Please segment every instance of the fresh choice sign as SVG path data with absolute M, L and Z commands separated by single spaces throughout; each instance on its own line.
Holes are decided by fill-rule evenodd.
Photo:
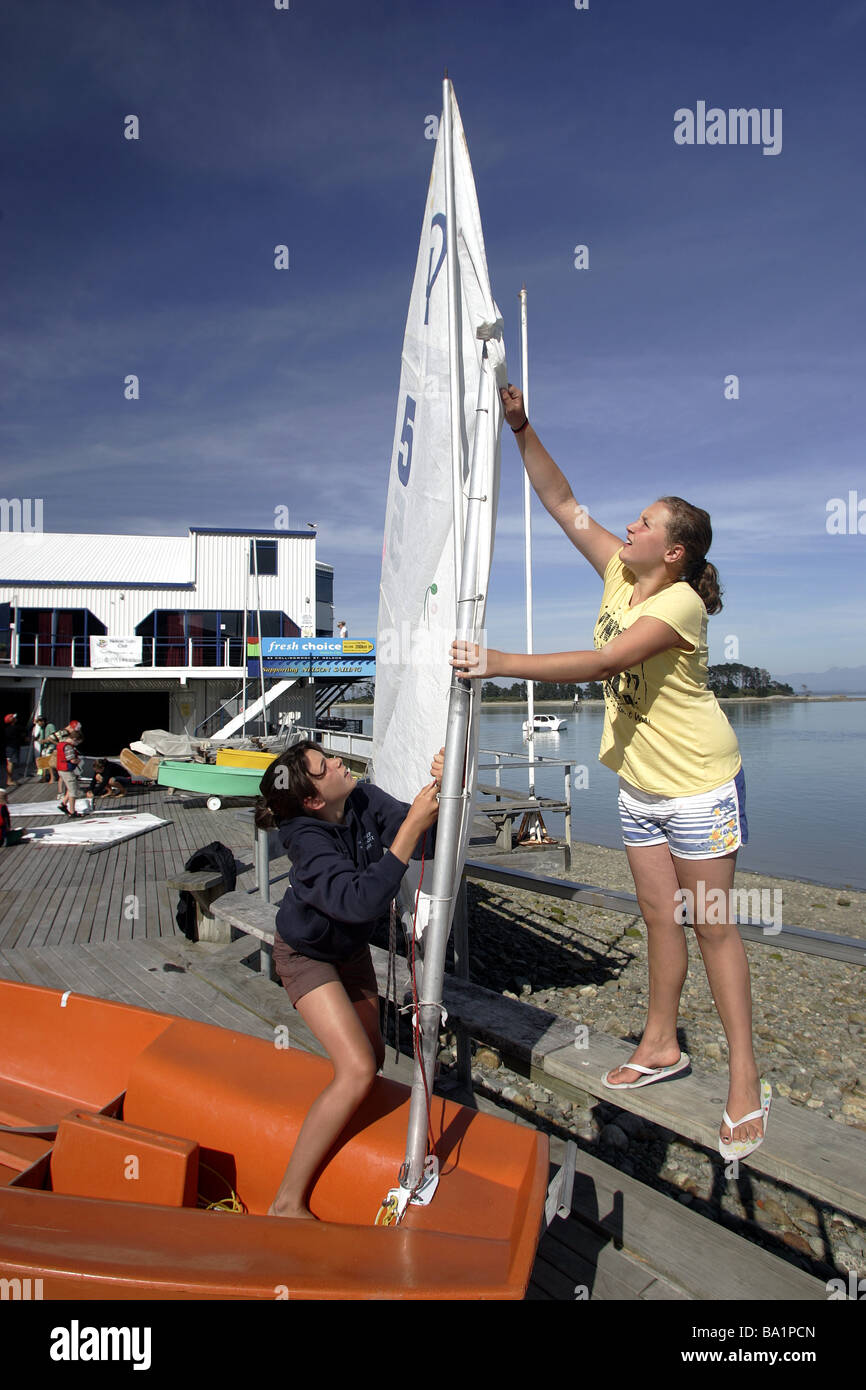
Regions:
M 375 642 L 367 639 L 343 639 L 331 637 L 302 638 L 263 638 L 261 642 L 261 674 L 280 677 L 351 676 L 373 677 L 375 673 Z M 247 670 L 250 675 L 258 675 L 258 660 L 252 669 Z

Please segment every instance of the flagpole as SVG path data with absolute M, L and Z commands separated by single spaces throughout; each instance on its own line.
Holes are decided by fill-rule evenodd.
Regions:
M 527 654 L 533 652 L 531 510 L 531 490 L 528 472 L 524 471 L 524 515 L 525 561 L 526 627 Z M 520 291 L 521 355 L 521 378 L 525 413 L 528 419 L 529 403 L 527 302 L 525 284 Z M 529 758 L 531 763 L 534 750 L 534 681 L 526 680 L 527 699 Z M 535 797 L 535 769 L 529 766 L 529 795 Z

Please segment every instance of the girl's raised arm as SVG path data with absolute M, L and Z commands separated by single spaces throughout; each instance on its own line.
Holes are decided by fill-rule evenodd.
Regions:
M 576 502 L 570 484 L 542 444 L 527 419 L 522 394 L 517 388 L 510 385 L 500 390 L 506 421 L 514 433 L 531 485 L 544 506 L 555 519 L 571 542 L 602 577 L 612 556 L 622 547 L 623 541 L 591 519 L 586 509 Z

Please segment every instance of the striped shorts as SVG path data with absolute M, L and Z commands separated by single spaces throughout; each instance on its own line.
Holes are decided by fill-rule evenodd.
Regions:
M 624 843 L 628 848 L 667 844 L 672 856 L 685 859 L 703 859 L 732 853 L 748 842 L 748 828 L 745 810 L 745 789 L 742 767 L 733 779 L 708 792 L 683 797 L 667 798 L 642 791 L 620 777 L 618 804 Z

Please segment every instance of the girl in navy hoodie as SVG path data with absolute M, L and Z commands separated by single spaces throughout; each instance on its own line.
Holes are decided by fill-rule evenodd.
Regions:
M 411 858 L 421 856 L 424 834 L 434 826 L 438 813 L 437 795 L 444 750 L 433 759 L 430 782 L 408 806 L 370 784 L 357 784 L 338 756 L 327 756 L 318 743 L 297 742 L 264 771 L 255 822 L 259 828 L 277 828 L 292 864 L 289 888 L 277 913 L 273 963 L 296 1009 L 327 1051 L 335 1076 L 308 1111 L 269 1215 L 311 1218 L 306 1195 L 317 1168 L 369 1091 L 386 1054 L 379 1024 L 378 990 L 369 944 L 378 925 L 388 923 L 391 904 Z M 425 854 L 434 852 L 431 836 Z

